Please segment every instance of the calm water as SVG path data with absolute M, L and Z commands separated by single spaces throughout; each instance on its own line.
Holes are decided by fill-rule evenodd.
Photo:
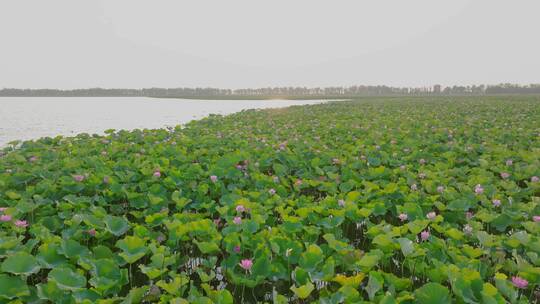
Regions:
M 53 137 L 59 135 L 71 136 L 80 133 L 99 134 L 108 129 L 127 129 L 160 128 L 182 124 L 194 119 L 202 118 L 210 114 L 228 114 L 247 109 L 276 108 L 294 105 L 312 104 L 325 102 L 321 100 L 199 100 L 177 99 L 164 99 L 137 97 L 60 97 L 0 97 L 0 147 L 14 140 L 22 140 L 35 139 L 47 136 Z

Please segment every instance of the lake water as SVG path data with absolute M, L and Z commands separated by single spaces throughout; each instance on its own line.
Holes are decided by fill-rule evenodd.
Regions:
M 323 100 L 200 100 L 178 99 L 163 99 L 139 97 L 0 97 L 0 146 L 5 146 L 9 141 L 35 139 L 48 136 L 53 137 L 58 135 L 71 136 L 80 133 L 101 134 L 108 129 L 150 129 L 183 124 L 195 119 L 199 119 L 212 114 L 228 114 L 247 109 L 275 108 L 295 105 L 314 104 L 324 102 Z

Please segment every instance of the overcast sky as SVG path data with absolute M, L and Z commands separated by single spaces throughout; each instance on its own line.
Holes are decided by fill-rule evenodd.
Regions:
M 0 87 L 35 88 L 140 87 L 186 87 L 207 86 L 229 88 L 279 86 L 320 86 L 366 84 L 384 84 L 398 86 L 411 86 L 495 83 L 540 83 L 540 0 L 375 0 L 371 1 L 347 0 L 214 0 L 147 0 L 111 0 L 95 1 L 61 0 L 0 0 Z

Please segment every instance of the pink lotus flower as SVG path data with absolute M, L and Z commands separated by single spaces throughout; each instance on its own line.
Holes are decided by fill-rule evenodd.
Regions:
M 340 160 L 338 158 L 334 158 L 333 157 L 332 162 L 334 165 L 339 164 L 340 164 Z
M 241 249 L 242 248 L 238 245 L 234 247 L 234 252 L 239 253 L 240 253 Z
M 507 159 L 509 160 L 506 160 L 506 165 L 508 166 L 512 166 L 513 162 L 511 159 Z
M 506 172 L 501 172 L 503 173 L 500 173 L 501 178 L 506 179 L 510 177 L 510 174 Z
M 38 160 L 39 159 L 35 156 L 31 156 L 28 160 L 30 162 L 34 162 Z
M 345 201 L 343 199 L 339 199 L 341 200 L 338 200 L 338 204 L 340 207 L 344 207 L 345 205 Z
M 499 207 L 501 205 L 501 201 L 498 199 L 493 199 L 492 202 L 494 207 Z
M 236 217 L 234 217 L 233 221 L 236 225 L 240 225 L 242 222 L 242 218 L 238 216 Z
M 532 176 L 531 178 L 531 182 L 535 183 L 540 181 L 540 177 L 536 176 Z
M 245 208 L 243 205 L 240 205 L 236 206 L 235 210 L 238 212 L 243 213 L 241 212 L 245 212 L 246 209 Z
M 473 212 L 469 211 L 468 211 L 464 214 L 466 215 L 466 219 L 469 220 L 474 216 Z
M 211 174 L 210 179 L 213 183 L 216 183 L 218 181 L 218 177 L 216 175 L 212 175 Z
M 422 241 L 426 241 L 430 236 L 430 232 L 428 231 L 422 231 L 420 237 L 421 235 L 421 239 Z
M 529 283 L 527 280 L 518 276 L 513 276 L 511 280 L 512 280 L 512 284 L 516 287 L 520 289 L 526 289 Z
M 157 170 L 157 172 L 156 170 L 153 174 L 154 177 L 159 178 L 161 177 L 161 172 Z
M 416 184 L 412 184 L 410 187 L 411 190 L 413 191 L 417 191 L 418 189 L 417 185 Z
M 5 207 L 0 207 L 0 212 L 2 212 L 2 213 L 6 211 L 8 209 Z
M 419 163 L 422 165 L 426 164 L 426 160 L 422 158 L 422 159 L 419 160 Z
M 253 265 L 253 261 L 250 259 L 242 259 L 240 263 L 239 262 L 240 267 L 247 271 L 250 271 Z
M 533 215 L 533 221 L 536 222 L 540 222 L 540 216 L 539 215 L 535 215 L 534 217 Z
M 23 220 L 16 220 L 15 222 L 15 226 L 20 228 L 24 228 L 28 226 L 28 225 L 27 221 Z
M 463 229 L 463 231 L 467 234 L 471 234 L 473 230 L 473 228 L 468 224 L 466 224 Z
M 220 226 L 221 222 L 221 219 L 219 218 L 215 219 L 213 221 L 216 226 Z
M 274 195 L 276 192 L 276 190 L 272 188 L 273 189 L 269 189 L 268 191 L 270 195 Z
M 12 220 L 12 216 L 10 215 L 1 215 L 0 217 L 0 221 L 3 222 L 8 222 Z
M 96 235 L 96 231 L 93 227 L 91 230 L 90 228 L 87 232 L 90 236 L 95 237 Z
M 445 189 L 444 186 L 438 186 L 436 190 L 437 190 L 438 193 L 443 193 Z
M 420 179 L 424 179 L 426 176 L 426 174 L 424 173 L 419 173 L 419 175 L 418 175 Z
M 408 219 L 408 215 L 404 213 L 400 213 L 402 214 L 399 214 L 398 218 L 403 222 L 407 220 Z
M 73 175 L 73 179 L 77 182 L 82 182 L 85 178 L 85 176 L 83 175 Z
M 302 180 L 301 179 L 297 179 L 295 182 L 295 185 L 298 186 L 302 185 Z
M 479 184 L 477 184 L 474 189 L 474 192 L 478 195 L 483 193 L 484 192 L 484 188 Z
M 436 213 L 432 211 L 433 212 L 429 212 L 426 216 L 429 220 L 432 220 L 436 218 Z
M 236 165 L 236 167 L 238 170 L 242 170 L 243 169 L 242 165 L 238 165 L 240 164 Z

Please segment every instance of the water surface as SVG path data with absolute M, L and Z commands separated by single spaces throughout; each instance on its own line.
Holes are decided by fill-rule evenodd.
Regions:
M 324 102 L 323 100 L 200 100 L 178 99 L 163 99 L 139 97 L 0 97 L 0 146 L 5 146 L 9 141 L 36 139 L 42 137 L 53 137 L 58 135 L 73 136 L 79 133 L 101 134 L 108 129 L 151 129 L 184 124 L 194 119 L 199 119 L 211 114 L 228 114 L 247 109 L 275 108 L 296 105 L 312 104 Z

